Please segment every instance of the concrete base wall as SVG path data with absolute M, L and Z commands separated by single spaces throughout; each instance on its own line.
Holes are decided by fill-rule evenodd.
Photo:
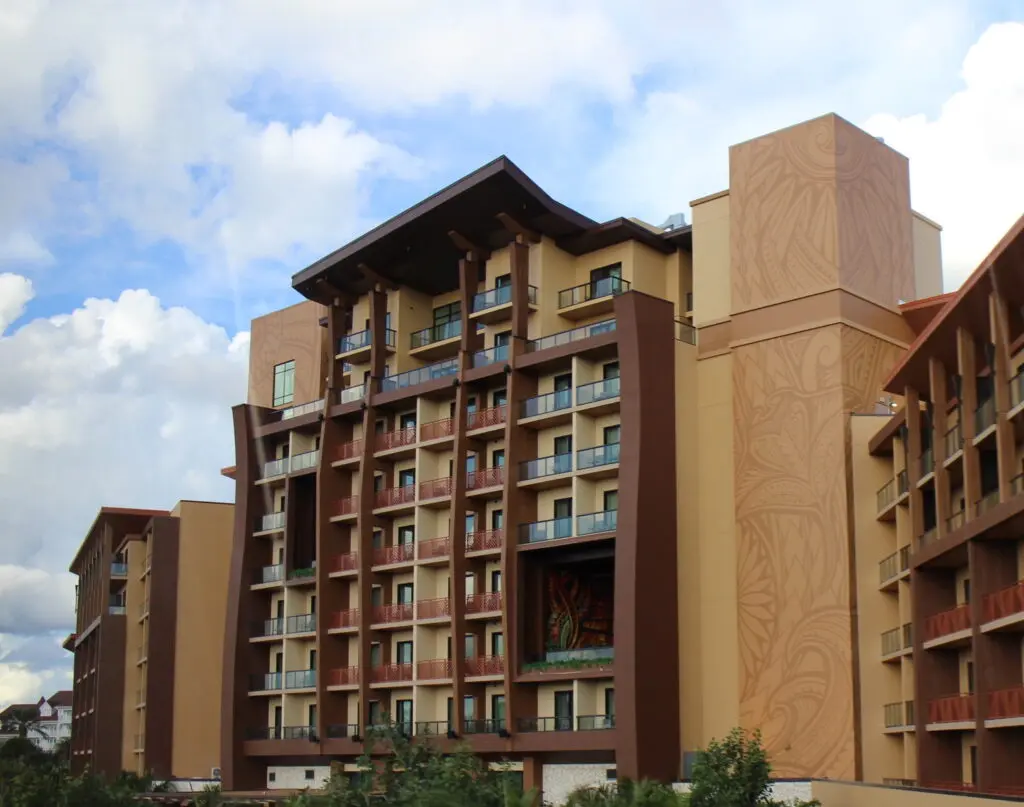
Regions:
M 288 790 L 317 789 L 326 786 L 330 779 L 331 771 L 330 766 L 268 766 L 266 790 Z M 312 772 L 312 778 L 307 777 L 307 772 Z

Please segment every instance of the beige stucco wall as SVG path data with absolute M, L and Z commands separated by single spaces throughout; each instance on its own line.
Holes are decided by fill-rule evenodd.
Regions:
M 977 795 L 948 794 L 894 787 L 887 787 L 850 782 L 817 780 L 812 782 L 812 797 L 820 802 L 825 807 L 1004 807 L 1007 803 L 1006 799 L 987 798 Z
M 941 227 L 934 222 L 914 212 L 912 220 L 914 270 L 916 287 L 916 299 L 922 299 L 943 293 L 941 242 Z
M 224 627 L 226 617 L 227 587 L 233 527 L 233 504 L 184 501 L 176 507 L 174 513 L 179 516 L 179 563 L 174 688 L 174 739 L 172 753 L 172 773 L 179 777 L 208 778 L 212 768 L 220 765 L 221 692 Z
M 729 318 L 731 311 L 730 256 L 730 213 L 729 192 L 725 191 L 693 202 L 693 260 L 694 326 L 699 326 Z

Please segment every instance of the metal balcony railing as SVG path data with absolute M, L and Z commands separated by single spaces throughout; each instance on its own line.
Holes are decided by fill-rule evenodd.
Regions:
M 111 563 L 111 576 L 118 577 L 123 577 L 128 575 L 128 564 L 124 562 L 118 562 L 116 561 Z
M 327 686 L 353 686 L 359 684 L 360 676 L 360 668 L 354 665 L 346 667 L 329 670 Z
M 339 339 L 338 348 L 338 353 L 342 354 L 362 349 L 370 346 L 371 340 L 371 330 L 366 329 L 343 336 Z
M 469 532 L 466 536 L 466 552 L 472 552 L 492 550 L 500 550 L 504 541 L 504 530 L 501 528 L 490 530 Z
M 571 537 L 573 526 L 573 519 L 569 517 L 523 524 L 519 525 L 519 535 L 520 543 L 534 543 Z
M 285 689 L 315 688 L 316 684 L 316 670 L 311 669 L 305 670 L 290 671 L 285 673 Z
M 335 629 L 340 629 L 358 627 L 359 621 L 359 609 L 346 609 L 337 611 L 332 614 L 329 627 Z
M 282 729 L 282 739 L 289 740 L 310 740 L 316 736 L 316 726 L 287 726 Z
M 410 663 L 402 663 L 400 664 L 391 664 L 378 666 L 371 668 L 371 680 L 375 683 L 388 683 L 412 681 L 413 675 L 413 665 Z
M 377 566 L 413 562 L 415 558 L 415 542 L 411 542 L 385 547 L 378 547 L 373 550 L 372 565 Z
M 1024 716 L 1024 685 L 990 692 L 988 696 L 988 706 L 986 718 L 991 719 L 1004 719 Z
M 913 623 L 905 623 L 902 628 L 903 649 L 908 650 L 913 648 Z
M 471 361 L 471 366 L 476 368 L 498 363 L 507 362 L 509 354 L 509 346 L 506 344 L 494 346 L 490 348 L 477 351 L 472 354 Z
M 363 440 L 354 440 L 338 445 L 334 460 L 341 461 L 354 459 L 360 457 L 363 449 Z
M 418 619 L 431 619 L 451 616 L 451 599 L 446 597 L 418 601 L 416 605 L 416 614 Z
M 980 516 L 994 507 L 999 504 L 999 490 L 995 489 L 984 494 L 975 504 L 975 516 Z
M 904 469 L 899 471 L 896 478 L 897 484 L 897 496 L 902 496 L 909 492 L 909 484 L 908 473 L 906 469 Z
M 263 463 L 261 471 L 261 478 L 264 479 L 285 475 L 288 471 L 288 458 L 280 458 Z
M 506 725 L 505 719 L 501 718 L 495 719 L 465 719 L 463 733 L 468 735 L 475 734 L 497 734 L 505 731 Z
M 986 621 L 992 621 L 1024 612 L 1024 583 L 1020 581 L 1010 586 L 991 594 L 986 595 L 983 600 L 984 617 Z
M 560 474 L 570 473 L 572 469 L 573 456 L 570 452 L 522 462 L 520 466 L 520 480 L 525 481 Z
M 338 398 L 340 404 L 344 404 L 353 403 L 362 400 L 365 396 L 366 391 L 365 384 L 350 386 L 339 390 Z
M 424 680 L 448 679 L 452 677 L 452 659 L 432 659 L 418 662 L 417 667 L 417 679 Z
M 603 379 L 576 387 L 576 405 L 581 406 L 617 397 L 620 393 L 620 380 L 618 376 L 611 378 Z
M 975 412 L 975 434 L 980 435 L 989 428 L 994 425 L 996 414 L 994 397 L 990 397 L 980 402 Z
M 604 730 L 615 729 L 615 715 L 590 715 L 588 716 L 577 716 L 577 731 Z
M 444 418 L 424 423 L 420 428 L 420 440 L 425 442 L 452 436 L 454 431 L 454 422 L 452 418 Z
M 1011 378 L 1009 382 L 1010 398 L 1010 408 L 1014 409 L 1022 403 L 1024 403 L 1024 370 L 1021 370 Z
M 397 604 L 374 606 L 372 613 L 372 622 L 375 624 L 384 624 L 413 621 L 413 603 L 399 603 Z
M 360 736 L 358 724 L 331 724 L 326 727 L 326 737 L 329 739 L 354 739 Z
M 573 718 L 569 716 L 563 717 L 533 717 L 519 718 L 517 722 L 517 728 L 520 733 L 547 732 L 556 731 L 572 731 L 574 722 Z
M 454 375 L 458 373 L 458 359 L 450 359 L 394 375 L 384 376 L 380 381 L 380 392 L 385 392 L 412 387 L 432 380 Z
M 896 479 L 890 480 L 877 491 L 876 496 L 876 509 L 879 514 L 884 511 L 896 500 Z
M 618 463 L 620 454 L 620 443 L 610 443 L 604 445 L 578 450 L 576 456 L 576 466 L 578 470 L 583 470 Z
M 475 411 L 468 414 L 467 425 L 467 430 L 471 431 L 473 430 L 497 426 L 505 423 L 507 416 L 507 405 L 500 405 L 492 408 Z
M 246 730 L 246 739 L 251 741 L 264 740 L 279 740 L 283 738 L 284 729 L 280 726 L 265 726 L 261 727 L 251 727 Z
M 971 694 L 958 694 L 932 700 L 928 705 L 928 723 L 968 722 L 975 720 L 975 696 Z
M 881 648 L 883 656 L 888 656 L 903 650 L 901 638 L 901 629 L 897 628 L 885 632 L 881 634 Z
M 415 425 L 377 435 L 375 447 L 379 452 L 412 445 L 416 443 L 417 435 L 417 430 Z
M 269 673 L 253 675 L 250 678 L 249 689 L 254 692 L 263 691 L 276 691 L 282 689 L 282 674 L 278 672 L 273 672 Z
M 261 584 L 279 582 L 283 580 L 284 572 L 284 568 L 282 564 L 276 564 L 265 566 L 257 570 L 256 583 Z
M 474 594 L 466 595 L 466 613 L 469 614 L 496 612 L 500 611 L 502 607 L 502 593 L 501 591 Z
M 447 558 L 450 554 L 450 539 L 446 536 L 433 539 L 417 543 L 417 557 L 421 560 L 426 560 L 443 558 Z
M 885 728 L 899 728 L 913 725 L 913 723 L 908 723 L 905 718 L 906 711 L 905 707 L 905 703 L 901 701 L 883 705 L 884 721 Z
M 951 428 L 946 433 L 944 437 L 945 449 L 945 456 L 947 459 L 952 457 L 963 448 L 962 425 L 958 422 Z
M 932 640 L 971 628 L 971 615 L 969 605 L 964 604 L 928 617 L 925 621 L 925 640 Z
M 931 447 L 923 450 L 919 458 L 919 478 L 923 478 L 934 472 L 934 455 Z
M 264 637 L 281 636 L 284 632 L 284 620 L 281 618 L 272 618 L 256 622 L 253 627 L 253 637 Z
M 467 490 L 479 490 L 492 487 L 503 486 L 505 479 L 504 466 L 495 466 L 490 468 L 469 472 L 467 475 Z
M 359 502 L 359 496 L 348 496 L 338 500 L 335 512 L 335 516 L 341 516 L 354 514 L 358 510 Z
M 525 347 L 525 352 L 534 352 L 568 344 L 602 334 L 614 331 L 616 327 L 616 319 L 609 319 L 595 324 L 579 327 L 531 340 L 527 341 Z
M 465 675 L 470 677 L 475 676 L 492 676 L 504 674 L 505 666 L 505 660 L 503 655 L 495 656 L 470 657 L 465 660 Z
M 471 312 L 476 313 L 511 303 L 512 299 L 512 285 L 507 285 L 494 288 L 475 294 L 471 303 Z M 528 290 L 528 302 L 535 305 L 537 301 L 538 290 L 535 286 L 529 285 Z
M 340 554 L 335 556 L 331 568 L 331 572 L 345 572 L 358 570 L 358 553 L 354 552 L 349 552 Z
M 436 325 L 413 332 L 410 339 L 410 349 L 416 349 L 461 336 L 462 332 L 462 322 L 460 318 L 446 323 Z
M 879 565 L 880 569 L 880 583 L 884 584 L 888 581 L 894 578 L 900 573 L 898 553 L 894 552 L 881 561 Z
M 415 484 L 405 485 L 405 486 L 386 489 L 376 492 L 374 504 L 376 508 L 388 507 L 411 503 L 415 501 L 417 488 Z
M 419 498 L 426 500 L 446 497 L 451 495 L 453 482 L 452 477 L 446 477 L 423 481 L 419 485 Z
M 572 407 L 572 390 L 565 389 L 529 398 L 522 401 L 521 406 L 520 417 L 527 418 L 548 414 Z
M 415 736 L 420 737 L 446 737 L 454 733 L 451 722 L 446 721 L 417 721 L 415 724 Z
M 621 294 L 630 290 L 631 283 L 619 277 L 607 277 L 574 287 L 560 291 L 558 295 L 558 308 L 561 309 L 581 304 L 589 301 Z
M 297 615 L 287 617 L 286 624 L 286 633 L 289 634 L 315 632 L 316 626 L 316 615 L 313 613 Z
M 584 514 L 577 517 L 576 536 L 582 536 L 598 533 L 615 531 L 617 524 L 617 510 L 608 510 L 588 514 Z
M 267 531 L 284 529 L 286 521 L 286 515 L 284 511 L 270 513 L 264 514 L 257 523 L 257 531 Z
M 289 465 L 289 472 L 294 473 L 304 470 L 317 467 L 319 460 L 319 450 L 313 450 L 293 455 L 290 460 Z
M 318 399 L 309 402 L 281 410 L 280 420 L 286 420 L 305 415 L 314 413 L 323 409 L 325 405 L 324 399 Z

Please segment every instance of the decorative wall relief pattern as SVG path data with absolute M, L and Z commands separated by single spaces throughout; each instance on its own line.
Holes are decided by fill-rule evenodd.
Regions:
M 547 633 L 545 641 L 547 650 L 566 650 L 593 647 L 613 647 L 613 593 L 614 581 L 611 573 L 582 574 L 570 569 L 553 569 L 547 573 Z
M 324 307 L 312 301 L 307 301 L 253 320 L 251 328 L 248 398 L 247 403 L 271 408 L 273 401 L 273 366 L 294 359 L 296 368 L 293 404 L 298 405 L 315 400 L 323 396 L 325 384 L 327 350 L 326 329 L 319 326 L 319 319 L 327 313 Z
M 839 325 L 744 346 L 734 352 L 734 415 L 740 676 L 740 712 L 743 725 L 762 728 L 777 776 L 854 777 L 853 683 L 844 449 L 842 334 L 846 329 Z

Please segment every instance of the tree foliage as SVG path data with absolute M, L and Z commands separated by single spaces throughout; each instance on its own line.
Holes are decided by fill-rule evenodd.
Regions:
M 643 780 L 638 783 L 624 778 L 616 783 L 593 787 L 585 787 L 579 788 L 570 794 L 565 807 L 683 807 L 688 801 L 686 795 L 678 793 L 669 785 L 654 781 Z

